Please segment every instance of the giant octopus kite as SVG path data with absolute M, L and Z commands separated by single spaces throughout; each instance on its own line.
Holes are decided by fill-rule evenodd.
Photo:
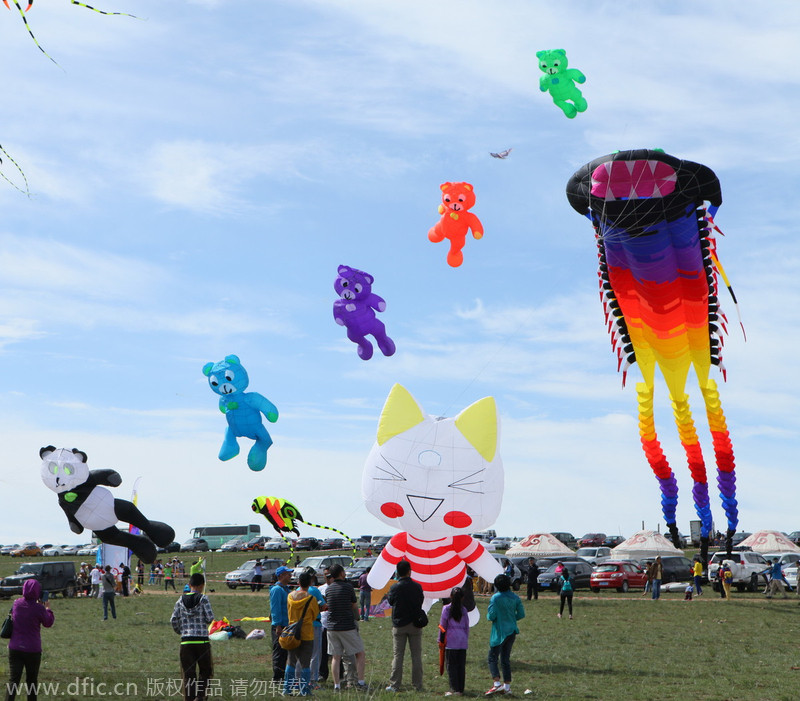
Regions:
M 727 520 L 727 549 L 738 526 L 734 456 L 715 381 L 709 378 L 710 366 L 717 365 L 724 374 L 721 350 L 727 320 L 719 306 L 717 274 L 728 281 L 717 258 L 713 216 L 722 200 L 720 185 L 715 173 L 704 165 L 682 160 L 656 150 L 633 150 L 603 156 L 581 167 L 567 183 L 567 198 L 574 209 L 590 218 L 595 229 L 599 261 L 600 290 L 614 347 L 625 373 L 632 362 L 638 362 L 644 381 L 637 384 L 641 444 L 660 485 L 662 510 L 674 544 L 680 544 L 675 518 L 679 486 L 658 440 L 653 417 L 654 377 L 656 365 L 662 373 L 670 395 L 675 420 L 694 483 L 692 492 L 696 511 L 701 523 L 701 548 L 705 562 L 712 522 L 706 467 L 685 389 L 689 368 L 693 367 L 704 401 L 716 459 L 718 488 Z

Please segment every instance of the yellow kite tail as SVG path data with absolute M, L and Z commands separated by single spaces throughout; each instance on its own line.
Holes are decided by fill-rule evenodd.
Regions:
M 19 165 L 0 144 L 0 150 L 6 157 L 18 170 L 25 184 L 25 189 L 23 190 L 0 171 L 0 176 L 16 189 L 29 197 L 31 196 L 26 176 Z M 0 163 L 3 161 L 0 158 Z
M 353 551 L 353 558 L 355 559 L 357 551 L 354 541 L 346 534 L 340 530 L 332 527 L 313 523 L 304 521 L 300 521 L 312 527 L 328 530 L 335 532 L 342 536 L 349 542 L 352 547 Z
M 711 258 L 714 266 L 720 274 L 731 296 L 743 334 L 745 340 L 746 342 L 746 331 L 742 319 L 739 304 L 738 306 L 738 301 L 723 267 L 716 254 L 712 249 L 711 254 Z

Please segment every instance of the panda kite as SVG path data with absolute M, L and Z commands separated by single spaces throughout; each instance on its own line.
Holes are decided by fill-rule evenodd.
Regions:
M 102 485 L 116 487 L 122 483 L 122 477 L 113 469 L 89 470 L 86 453 L 76 449 L 56 449 L 53 445 L 41 448 L 39 455 L 42 460 L 41 477 L 46 486 L 57 494 L 60 506 L 66 515 L 71 529 L 76 534 L 82 533 L 85 527 L 92 530 L 97 538 L 104 543 L 126 547 L 145 563 L 154 563 L 157 554 L 156 546 L 165 547 L 174 540 L 174 530 L 168 524 L 147 519 L 132 502 L 114 498 L 113 494 Z M 147 537 L 121 530 L 115 526 L 118 521 L 124 521 L 140 529 Z

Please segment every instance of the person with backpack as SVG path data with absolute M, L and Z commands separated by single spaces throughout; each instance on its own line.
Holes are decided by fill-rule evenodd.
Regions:
M 562 571 L 559 581 L 560 583 L 560 609 L 558 614 L 558 618 L 562 618 L 565 602 L 568 604 L 569 620 L 573 619 L 573 596 L 574 590 L 572 581 L 569 570 L 565 567 Z
M 289 648 L 284 680 L 283 695 L 290 695 L 295 691 L 299 691 L 300 696 L 311 695 L 311 661 L 314 645 L 314 621 L 320 613 L 319 601 L 308 591 L 311 584 L 311 575 L 305 570 L 298 575 L 298 588 L 290 593 L 287 598 L 288 627 L 294 630 L 295 637 L 300 639 L 299 645 Z M 296 667 L 300 668 L 300 681 L 298 690 L 296 679 Z

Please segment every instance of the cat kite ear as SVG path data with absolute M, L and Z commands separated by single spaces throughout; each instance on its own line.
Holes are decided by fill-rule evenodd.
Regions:
M 423 422 L 425 417 L 420 407 L 412 396 L 405 388 L 398 384 L 394 384 L 384 405 L 379 421 L 377 435 L 377 444 L 382 445 L 392 438 Z
M 493 462 L 497 450 L 498 428 L 497 411 L 494 397 L 485 397 L 472 404 L 457 415 L 455 422 L 456 426 L 462 434 L 487 462 Z

